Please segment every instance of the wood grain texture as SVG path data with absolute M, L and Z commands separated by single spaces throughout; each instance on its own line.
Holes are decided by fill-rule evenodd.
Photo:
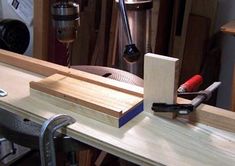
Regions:
M 107 62 L 107 66 L 110 67 L 114 66 L 115 65 L 116 55 L 118 32 L 117 20 L 119 20 L 118 8 L 116 4 L 117 3 L 113 3 L 112 10 L 112 15 L 110 28 L 109 35 L 109 44 L 108 49 Z
M 235 20 L 231 21 L 222 26 L 221 29 L 222 32 L 234 35 L 235 33 Z
M 196 111 L 189 115 L 188 119 L 190 123 L 200 123 L 215 127 L 216 128 L 231 132 L 235 133 L 235 126 L 234 122 L 235 118 L 235 113 L 228 110 L 226 110 L 216 107 L 204 104 L 202 104 L 198 107 L 197 107 Z M 180 98 L 178 96 L 177 101 L 177 103 L 181 103 L 183 104 L 188 103 L 191 101 L 186 99 Z M 182 116 L 182 117 L 186 118 L 183 116 Z
M 196 15 L 189 14 L 189 18 L 187 32 L 183 58 L 182 62 L 181 71 L 180 84 L 182 84 L 194 75 L 200 73 L 202 64 L 204 59 L 205 61 L 205 57 L 208 39 L 209 39 L 210 21 L 208 18 Z
M 154 19 L 158 19 L 157 21 L 155 20 L 153 21 L 155 22 L 159 21 L 158 22 L 156 37 L 155 48 L 155 53 L 164 55 L 168 55 L 170 35 L 172 23 L 173 4 L 174 4 L 173 0 L 160 0 L 159 16 L 158 17 L 154 17 Z
M 22 55 L 0 49 L 0 62 L 6 63 L 23 69 L 32 72 L 43 75 L 44 76 L 50 76 L 57 73 L 75 78 L 84 80 L 84 79 L 89 82 L 94 83 L 98 85 L 102 85 L 107 86 L 110 88 L 142 97 L 143 95 L 143 89 L 137 86 L 133 85 L 106 78 L 92 74 L 77 70 L 69 68 L 59 65 L 48 62 L 41 60 L 24 56 Z
M 142 102 L 143 98 L 125 93 L 102 86 L 90 83 L 83 80 L 76 79 L 59 74 L 55 74 L 42 80 L 37 82 L 30 82 L 30 88 L 43 92 L 47 94 L 55 96 L 63 99 L 100 112 L 119 118 L 129 111 L 135 106 Z
M 50 19 L 51 21 L 50 12 L 50 1 L 46 0 L 35 0 L 34 3 L 34 20 L 33 22 L 34 26 L 33 30 L 34 32 L 33 51 L 33 57 L 40 59 L 47 60 L 48 58 L 48 39 L 49 23 Z
M 35 90 L 31 88 L 30 91 L 30 97 L 47 102 L 60 108 L 62 108 L 75 113 L 95 120 L 106 124 L 110 126 L 117 127 L 117 129 L 120 125 L 119 124 L 119 119 L 113 116 L 111 116 L 102 112 L 97 111 L 93 109 L 88 108 L 70 101 L 59 98 L 52 95 L 47 94 L 43 92 L 36 90 Z
M 143 112 L 124 126 L 121 128 L 115 128 L 77 114 L 62 107 L 53 104 L 48 101 L 42 100 L 29 96 L 29 82 L 41 80 L 44 77 L 34 73 L 1 63 L 0 64 L 0 74 L 5 76 L 0 78 L 1 88 L 8 92 L 8 96 L 0 99 L 0 107 L 7 110 L 15 113 L 23 117 L 41 124 L 43 122 L 47 119 L 56 114 L 67 114 L 75 118 L 77 122 L 74 124 L 67 127 L 66 134 L 80 141 L 117 156 L 140 165 L 148 165 L 155 166 L 159 165 L 178 166 L 196 166 L 200 165 L 227 166 L 233 166 L 235 161 L 235 134 L 218 131 L 208 128 L 203 129 L 199 126 L 193 126 L 175 121 L 170 121 L 154 116 L 147 112 Z M 222 115 L 227 110 L 218 110 Z M 204 106 L 199 109 L 208 109 L 208 106 Z M 211 112 L 218 109 L 210 107 Z
M 214 33 L 214 28 L 216 19 L 218 4 L 218 0 L 193 0 L 192 7 L 191 15 L 192 14 L 193 14 L 205 17 L 209 19 L 211 23 L 209 30 L 209 33 L 211 37 Z
M 49 76 L 57 73 L 60 74 L 67 75 L 74 78 L 80 78 L 81 76 L 85 76 L 89 80 L 92 82 L 97 81 L 99 82 L 99 85 L 104 85 L 109 84 L 113 89 L 122 88 L 123 88 L 122 92 L 124 92 L 129 93 L 134 91 L 135 93 L 132 94 L 142 97 L 143 97 L 143 88 L 136 86 L 134 86 L 117 81 L 101 77 L 99 77 L 95 75 L 84 72 L 83 72 L 76 70 L 69 69 L 65 67 L 51 63 L 40 60 L 33 58 L 28 57 L 18 54 L 3 50 L 0 49 L 0 62 L 4 62 L 0 65 L 9 64 L 13 67 L 14 66 L 15 66 L 27 73 L 30 73 L 34 75 L 40 74 L 42 78 L 42 76 Z M 207 124 L 218 128 L 224 128 L 224 125 L 226 124 L 228 129 L 234 126 L 235 125 L 234 123 L 224 123 L 219 120 L 221 115 L 217 111 L 213 112 L 214 111 L 210 111 L 208 116 L 203 116 L 199 118 L 197 118 L 197 122 L 214 121 L 222 122 L 215 125 L 215 123 Z M 231 118 L 235 115 L 231 116 L 230 114 L 226 117 L 228 122 L 231 122 Z M 200 108 L 196 112 L 199 116 L 202 115 L 197 113 L 206 111 L 204 109 L 200 110 Z M 226 111 L 222 113 L 226 115 L 228 115 L 227 111 Z M 217 108 L 213 106 L 213 109 L 217 110 Z
M 178 81 L 178 59 L 164 56 L 162 56 L 155 54 L 147 53 L 149 54 L 145 54 L 144 65 L 144 110 L 147 111 L 151 111 L 152 104 L 155 102 L 158 103 L 165 103 L 172 104 L 176 102 L 176 93 L 177 87 L 176 85 Z M 166 115 L 172 117 L 173 117 L 173 113 L 164 113 L 161 115 Z M 159 113 L 156 114 L 160 115 Z
M 194 0 L 189 0 L 185 1 L 185 9 L 182 17 L 183 21 L 182 20 L 181 34 L 178 34 L 176 33 L 177 29 L 177 24 L 180 24 L 178 19 L 180 11 L 179 10 L 179 5 L 181 1 L 180 0 L 176 0 L 174 4 L 174 10 L 173 21 L 172 26 L 173 26 L 171 34 L 171 43 L 169 53 L 170 51 L 169 55 L 179 59 L 179 68 L 181 68 L 181 64 L 183 59 L 184 48 L 185 46 L 186 36 L 188 24 L 189 15 L 191 11 L 192 5 L 192 1 Z

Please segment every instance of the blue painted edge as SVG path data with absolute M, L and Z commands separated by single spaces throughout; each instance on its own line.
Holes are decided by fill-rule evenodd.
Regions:
M 143 101 L 141 102 L 130 110 L 125 115 L 119 119 L 119 128 L 125 124 L 130 120 L 140 113 L 141 112 L 143 111 Z

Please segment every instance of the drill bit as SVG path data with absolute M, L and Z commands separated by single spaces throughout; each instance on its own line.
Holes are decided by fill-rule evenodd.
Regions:
M 73 43 L 70 42 L 66 43 L 66 50 L 67 64 L 68 68 L 72 67 L 71 66 L 72 56 L 72 44 Z

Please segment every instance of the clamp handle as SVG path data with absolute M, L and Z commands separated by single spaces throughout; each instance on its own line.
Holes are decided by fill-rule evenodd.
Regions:
M 191 104 L 174 104 L 158 103 L 153 103 L 152 108 L 153 111 L 156 112 L 174 112 L 178 114 L 179 115 L 187 115 L 192 112 L 194 111 L 194 106 Z

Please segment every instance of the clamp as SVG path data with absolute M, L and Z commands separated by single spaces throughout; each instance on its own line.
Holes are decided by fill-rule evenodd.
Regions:
M 188 104 L 176 104 L 158 103 L 153 103 L 152 106 L 152 110 L 155 112 L 173 112 L 179 115 L 187 115 L 192 112 L 204 101 L 208 100 L 211 96 L 213 92 L 214 91 L 220 86 L 221 82 L 214 82 L 214 83 L 204 90 L 203 91 L 195 92 L 186 92 L 178 93 L 179 96 L 186 95 L 198 95 Z
M 67 115 L 61 114 L 59 114 L 52 117 L 43 123 L 40 133 L 39 140 L 40 149 L 41 163 L 42 166 L 56 166 L 55 148 L 54 145 L 54 137 L 56 130 L 57 130 L 68 125 L 75 123 L 76 121 L 75 119 Z

